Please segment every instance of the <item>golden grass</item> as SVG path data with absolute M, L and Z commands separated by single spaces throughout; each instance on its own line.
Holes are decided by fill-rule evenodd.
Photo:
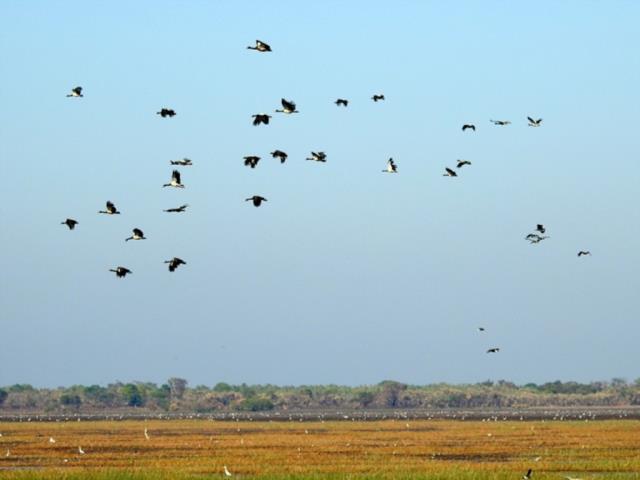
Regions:
M 152 421 L 21 423 L 0 423 L 0 478 L 19 479 L 90 478 L 107 480 L 222 477 L 223 465 L 227 465 L 236 477 L 257 476 L 266 479 L 304 478 L 308 479 L 385 478 L 487 479 L 492 478 L 519 479 L 528 468 L 534 468 L 536 478 L 561 478 L 565 475 L 583 478 L 640 478 L 640 421 L 629 420 L 578 422 L 508 421 L 496 422 L 429 420 L 354 422 L 246 422 L 195 420 L 157 420 Z M 144 439 L 145 426 L 151 439 Z M 82 455 L 77 451 L 80 445 L 86 453 Z

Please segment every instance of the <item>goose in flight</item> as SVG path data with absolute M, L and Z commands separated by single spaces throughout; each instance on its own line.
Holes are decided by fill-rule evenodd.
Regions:
M 75 227 L 79 222 L 73 219 L 68 218 L 64 221 L 60 223 L 66 225 L 67 225 L 70 230 L 73 230 Z
M 193 165 L 191 160 L 187 158 L 183 158 L 182 160 L 175 160 L 170 161 L 171 166 L 172 165 L 187 166 L 191 166 Z
M 478 327 L 478 331 L 480 332 L 484 332 L 486 330 L 485 327 Z
M 474 133 L 476 129 L 475 125 L 471 124 L 464 124 L 462 127 L 462 131 L 464 132 L 465 130 L 470 129 L 474 131 Z
M 170 272 L 174 272 L 178 267 L 180 265 L 186 265 L 186 261 L 185 263 L 181 258 L 175 257 L 170 260 L 165 261 L 164 263 L 169 264 L 168 268 Z
M 224 475 L 227 477 L 231 477 L 232 475 L 230 471 L 228 469 L 226 465 L 223 466 L 224 470 Z
M 173 109 L 163 108 L 158 112 L 155 112 L 163 118 L 170 117 L 172 117 L 176 115 L 176 113 Z
M 458 159 L 456 168 L 461 168 L 466 165 L 471 165 L 471 162 L 467 160 L 464 160 Z
M 532 469 L 528 469 L 527 473 L 524 476 L 523 474 L 522 480 L 530 480 L 532 476 Z
M 252 201 L 252 202 L 255 207 L 259 207 L 262 203 L 264 200 L 266 203 L 267 199 L 261 196 L 255 195 L 251 197 L 244 200 L 247 201 Z
M 82 90 L 84 89 L 80 86 L 77 86 L 71 90 L 71 93 L 66 95 L 66 97 L 83 97 Z
M 293 101 L 289 101 L 283 98 L 282 97 L 281 102 L 283 109 L 276 109 L 275 112 L 289 114 L 296 113 L 300 113 L 296 109 L 296 105 Z
M 529 234 L 524 238 L 527 240 L 532 244 L 537 244 L 544 240 L 551 237 L 547 236 L 543 236 L 536 234 Z
M 591 252 L 590 251 L 586 251 L 582 250 L 578 252 L 577 256 L 579 257 L 587 255 L 591 256 Z
M 347 107 L 348 105 L 348 101 L 349 100 L 345 99 L 338 98 L 334 103 L 338 106 L 342 106 Z
M 384 171 L 383 169 L 382 172 L 389 173 L 397 173 L 397 166 L 391 157 L 388 161 L 387 163 L 387 167 Z
M 261 157 L 251 155 L 253 156 L 247 156 L 243 157 L 244 159 L 244 166 L 248 166 L 252 169 L 256 167 L 261 158 Z
M 490 120 L 494 125 L 505 126 L 511 124 L 511 121 L 505 120 Z
M 527 117 L 528 121 L 528 126 L 534 127 L 538 127 L 541 126 L 542 118 L 535 120 L 531 117 L 529 116 Z
M 544 234 L 546 231 L 546 229 L 543 224 L 537 224 L 536 227 L 536 231 L 542 234 Z
M 270 121 L 271 116 L 263 113 L 259 114 L 252 115 L 253 119 L 254 117 L 253 124 L 255 126 L 257 126 L 261 124 L 261 123 L 267 125 L 269 124 L 269 119 Z
M 172 175 L 172 177 L 170 183 L 162 185 L 164 186 L 162 187 L 167 187 L 184 188 L 184 186 L 181 182 L 181 176 L 179 171 L 177 170 L 173 170 Z
M 135 228 L 132 230 L 133 234 L 132 236 L 126 238 L 125 241 L 134 240 L 141 240 L 146 239 L 142 230 L 138 228 Z
M 446 173 L 442 175 L 444 176 L 455 177 L 457 177 L 457 173 L 453 170 L 450 168 L 446 167 L 445 170 Z
M 280 150 L 277 150 L 277 149 L 269 153 L 271 154 L 273 158 L 279 158 L 281 163 L 285 163 L 286 160 L 288 156 L 288 154 Z
M 119 266 L 114 269 L 111 269 L 108 271 L 116 273 L 117 278 L 123 278 L 128 274 L 132 274 L 132 271 L 131 271 L 127 268 L 120 266 Z
M 117 210 L 117 209 L 113 202 L 107 200 L 106 205 L 106 210 L 97 212 L 103 214 L 113 215 L 116 214 L 120 214 L 121 212 Z
M 499 347 L 492 347 L 494 348 L 490 348 L 485 352 L 488 353 L 497 353 L 501 350 L 500 349 Z
M 306 160 L 310 160 L 320 162 L 326 162 L 326 156 L 325 152 L 315 152 L 311 151 L 311 157 L 307 157 Z
M 256 42 L 255 46 L 247 46 L 247 49 L 255 50 L 261 52 L 271 52 L 272 50 L 270 46 L 266 43 L 259 40 L 256 40 Z
M 385 98 L 384 94 L 375 94 L 371 97 L 374 102 L 377 102 L 381 100 L 385 100 Z
M 164 212 L 175 213 L 180 213 L 185 212 L 186 208 L 190 205 L 186 204 L 185 204 L 178 207 L 166 209 L 167 210 L 163 210 Z

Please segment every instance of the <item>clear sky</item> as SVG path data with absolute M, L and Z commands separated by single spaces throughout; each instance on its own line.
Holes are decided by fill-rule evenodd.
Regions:
M 193 1 L 73 2 L 7 0 L 0 3 L 0 160 L 4 182 L 1 189 L 0 385 L 19 383 L 50 386 L 138 380 L 160 382 L 176 375 L 192 383 L 365 384 L 391 379 L 413 383 L 440 382 L 589 380 L 640 377 L 640 247 L 640 170 L 638 120 L 640 112 L 640 2 L 447 2 L 223 2 Z M 171 177 L 170 159 L 192 158 L 194 166 L 181 168 L 185 190 L 161 188 Z M 523 238 L 542 222 L 551 238 L 532 246 Z M 289 116 L 274 113 L 282 97 L 295 100 L 301 113 Z M 471 160 L 456 179 L 441 176 L 459 158 Z M 252 113 L 272 112 L 271 125 L 252 127 Z M 245 49 L 257 39 L 270 43 L 274 52 L 265 54 Z M 188 263 L 170 274 L 163 261 L 177 255 Z M 122 215 L 97 215 L 107 199 L 115 202 Z M 124 243 L 134 226 L 143 229 L 148 240 Z M 305 161 L 311 150 L 327 152 L 327 164 Z M 135 272 L 123 280 L 108 271 L 120 264 Z M 275 147 L 290 154 L 284 166 L 268 155 Z M 263 157 L 256 170 L 242 166 L 246 154 Z M 256 193 L 269 199 L 260 209 L 243 200 Z M 176 109 L 177 117 L 163 119 L 154 113 L 164 106 Z M 398 175 L 382 174 L 389 156 L 398 164 Z M 191 205 L 184 215 L 161 212 L 184 203 Z M 59 224 L 69 216 L 81 222 L 73 232 Z M 526 115 L 544 118 L 541 128 L 527 127 Z M 76 85 L 84 86 L 84 98 L 65 98 Z M 332 104 L 337 97 L 350 99 L 348 109 Z M 512 120 L 506 128 L 492 125 L 488 119 Z M 462 123 L 475 123 L 477 132 L 461 132 Z M 371 102 L 373 93 L 385 93 L 385 102 Z M 593 256 L 576 258 L 579 249 L 591 250 Z M 486 348 L 500 346 L 499 354 L 486 355 Z

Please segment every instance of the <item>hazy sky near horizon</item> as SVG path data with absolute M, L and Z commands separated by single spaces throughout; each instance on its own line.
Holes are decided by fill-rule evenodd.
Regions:
M 243 2 L 165 1 L 117 2 L 7 1 L 0 3 L 0 158 L 2 173 L 0 304 L 0 386 L 16 383 L 51 386 L 137 380 L 160 382 L 177 375 L 192 383 L 365 384 L 391 379 L 413 383 L 513 380 L 517 383 L 640 377 L 639 192 L 640 4 L 636 2 L 348 2 Z M 280 108 L 281 96 L 298 102 L 299 115 L 274 114 L 270 126 L 252 127 L 250 115 Z M 170 159 L 192 158 L 194 166 L 181 168 L 185 190 L 160 188 L 171 176 Z M 550 238 L 536 246 L 523 239 L 541 222 Z M 459 157 L 473 162 L 454 179 L 441 176 Z M 258 38 L 271 44 L 273 53 L 263 54 L 245 49 Z M 163 261 L 177 255 L 188 263 L 170 274 Z M 97 215 L 107 199 L 115 202 L 122 215 Z M 135 226 L 145 230 L 147 241 L 123 242 Z M 305 161 L 311 150 L 327 152 L 327 164 Z M 120 264 L 135 272 L 123 280 L 108 271 Z M 284 166 L 268 155 L 276 147 L 290 154 Z M 256 193 L 269 199 L 260 209 L 243 200 Z M 164 106 L 176 109 L 177 117 L 164 120 L 154 113 Z M 261 155 L 257 169 L 243 167 L 242 156 Z M 398 164 L 398 175 L 382 174 L 389 156 Z M 76 85 L 84 86 L 84 99 L 64 97 Z M 544 118 L 541 128 L 527 127 L 526 115 Z M 189 203 L 185 214 L 167 214 L 161 210 Z M 59 224 L 69 216 L 80 221 L 74 232 Z M 512 120 L 506 128 L 492 125 L 488 119 Z M 348 109 L 332 104 L 339 97 L 350 99 Z M 477 132 L 461 132 L 462 123 L 475 123 Z M 385 93 L 385 102 L 371 102 L 373 93 Z M 593 256 L 576 258 L 580 249 L 591 250 Z M 500 346 L 499 354 L 486 355 L 486 348 Z

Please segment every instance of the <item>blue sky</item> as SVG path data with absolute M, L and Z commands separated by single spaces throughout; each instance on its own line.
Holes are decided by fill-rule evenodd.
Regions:
M 640 376 L 638 266 L 640 164 L 638 158 L 640 7 L 636 2 L 455 2 L 273 2 L 6 2 L 0 4 L 1 105 L 0 160 L 3 174 L 1 238 L 4 268 L 0 274 L 0 384 L 25 383 L 47 386 L 141 380 L 160 382 L 175 375 L 192 383 L 363 384 L 393 379 L 414 383 L 471 382 L 503 378 L 522 383 L 560 379 L 587 380 Z M 278 109 L 281 96 L 298 102 L 299 115 L 274 115 L 270 126 L 252 127 L 251 114 Z M 181 168 L 185 190 L 162 188 L 171 176 L 170 160 L 191 157 L 195 166 Z M 536 246 L 522 238 L 543 222 L 551 238 Z M 456 179 L 441 176 L 459 157 L 473 161 Z M 245 49 L 258 38 L 271 44 L 273 53 L 263 54 Z M 188 264 L 170 275 L 163 260 L 182 257 Z M 96 214 L 110 199 L 123 213 L 112 217 Z M 327 152 L 327 164 L 304 161 L 313 149 Z M 148 240 L 124 243 L 134 226 L 143 229 Z M 267 155 L 276 147 L 290 153 L 284 166 Z M 120 264 L 135 274 L 120 280 L 107 270 Z M 381 173 L 389 156 L 398 163 L 398 176 Z M 269 201 L 258 209 L 243 201 L 256 193 Z M 257 169 L 243 167 L 242 156 L 261 155 Z M 154 114 L 162 107 L 174 108 L 178 116 L 165 120 Z M 76 85 L 84 86 L 84 99 L 64 97 Z M 166 214 L 163 209 L 189 203 L 186 214 Z M 527 127 L 526 115 L 544 118 L 542 128 Z M 68 216 L 81 222 L 74 232 L 59 224 Z M 490 118 L 512 120 L 507 128 L 491 125 Z M 346 110 L 332 103 L 338 96 L 351 100 Z M 475 123 L 476 133 L 460 132 L 462 123 Z M 386 102 L 371 102 L 373 93 L 385 93 Z M 593 257 L 576 258 L 579 249 L 592 250 Z M 483 353 L 491 346 L 502 347 L 497 356 Z

